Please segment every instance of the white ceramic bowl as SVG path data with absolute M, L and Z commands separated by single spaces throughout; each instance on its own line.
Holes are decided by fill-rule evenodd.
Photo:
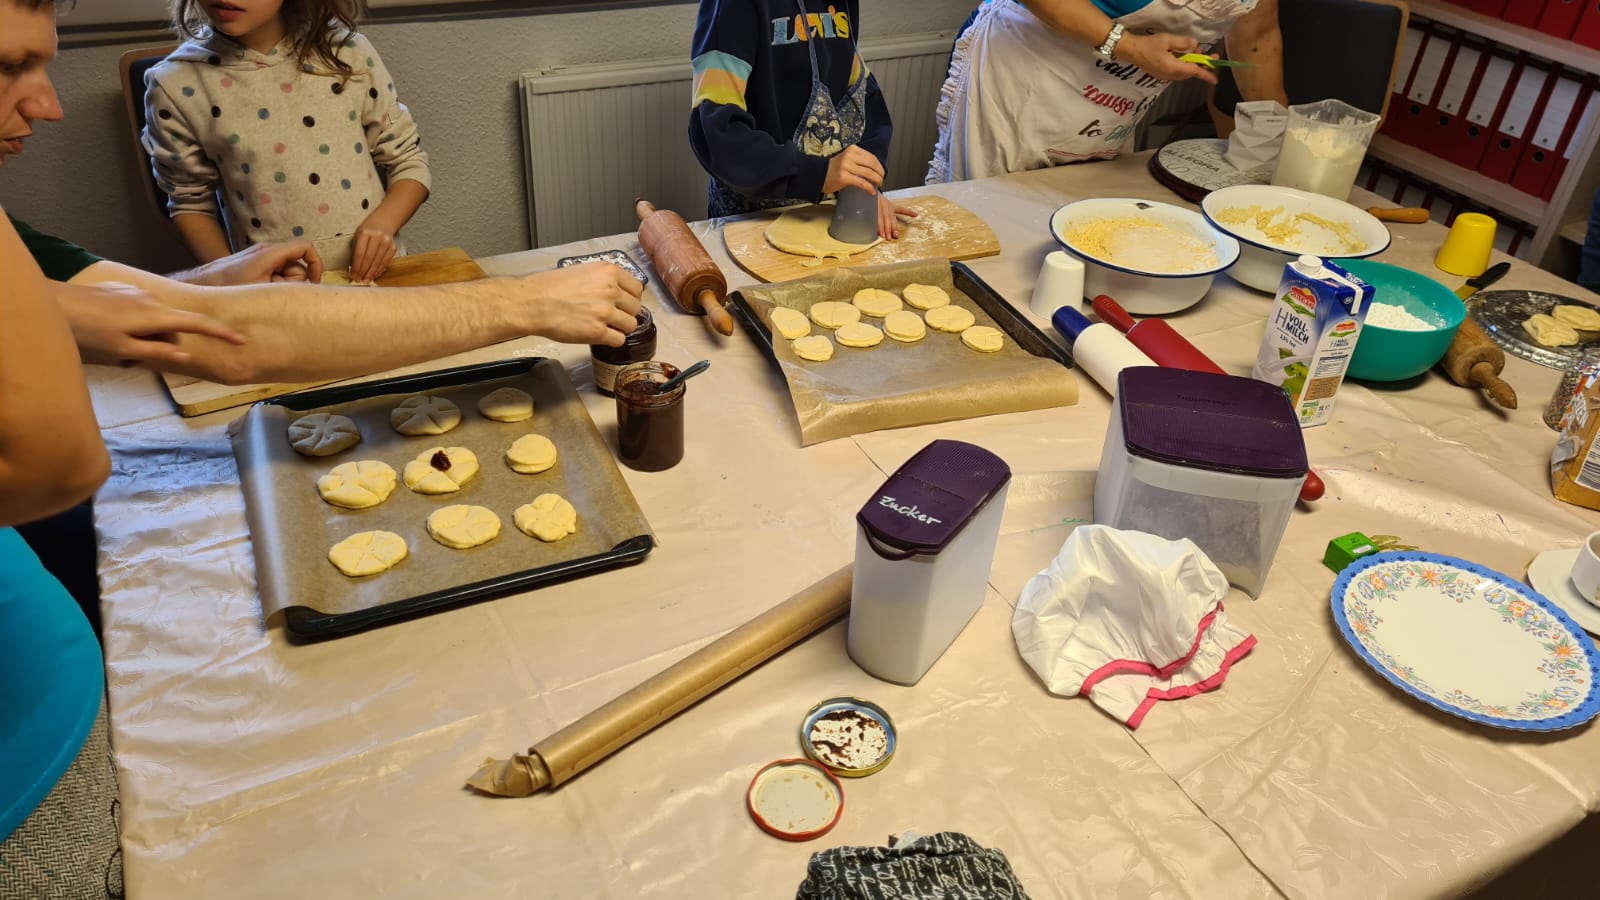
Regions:
M 1064 249 L 1085 263 L 1084 297 L 1090 299 L 1101 294 L 1110 296 L 1129 312 L 1138 315 L 1161 315 L 1180 311 L 1197 303 L 1210 288 L 1216 274 L 1234 264 L 1240 253 L 1239 243 L 1194 212 L 1171 204 L 1128 198 L 1083 199 L 1061 207 L 1050 217 L 1051 234 Z M 1076 222 L 1120 218 L 1151 220 L 1192 235 L 1208 245 L 1216 256 L 1216 263 L 1195 270 L 1176 273 L 1155 272 L 1097 258 L 1074 246 L 1066 238 L 1067 230 Z
M 1237 185 L 1210 192 L 1201 203 L 1202 212 L 1209 223 L 1237 240 L 1241 247 L 1240 259 L 1227 273 L 1233 279 L 1251 288 L 1270 293 L 1277 291 L 1286 264 L 1306 253 L 1333 260 L 1365 258 L 1380 253 L 1389 246 L 1392 236 L 1383 223 L 1366 211 L 1341 200 L 1293 188 L 1270 185 Z M 1297 246 L 1272 240 L 1249 224 L 1226 224 L 1217 217 L 1222 211 L 1252 206 L 1272 210 L 1282 207 L 1284 218 L 1303 212 L 1348 225 L 1363 244 L 1358 251 L 1350 251 L 1335 244 L 1336 234 L 1314 226 L 1303 226 L 1302 243 Z

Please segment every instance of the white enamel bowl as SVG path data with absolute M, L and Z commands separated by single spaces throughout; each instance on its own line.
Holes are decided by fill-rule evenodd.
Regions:
M 1208 291 L 1216 275 L 1235 263 L 1240 253 L 1239 242 L 1214 226 L 1198 213 L 1171 204 L 1127 198 L 1077 200 L 1056 210 L 1050 221 L 1051 234 L 1064 250 L 1083 261 L 1085 266 L 1084 295 L 1088 300 L 1101 294 L 1109 295 L 1130 313 L 1138 315 L 1160 315 L 1178 312 L 1197 303 Z M 1194 236 L 1208 245 L 1216 256 L 1216 263 L 1195 270 L 1176 273 L 1154 272 L 1097 258 L 1074 246 L 1066 237 L 1069 228 L 1076 222 L 1120 218 L 1151 220 Z
M 1286 264 L 1304 254 L 1316 255 L 1325 259 L 1357 259 L 1373 256 L 1388 248 L 1392 236 L 1383 223 L 1366 211 L 1341 200 L 1293 188 L 1270 185 L 1238 185 L 1213 191 L 1203 199 L 1201 206 L 1205 219 L 1216 228 L 1236 239 L 1241 247 L 1239 261 L 1227 272 L 1235 281 L 1260 291 L 1274 293 L 1279 286 Z M 1331 243 L 1335 236 L 1331 232 L 1312 226 L 1304 229 L 1303 243 L 1297 246 L 1273 241 L 1250 225 L 1228 225 L 1217 218 L 1221 211 L 1251 206 L 1270 210 L 1282 207 L 1286 216 L 1307 212 L 1328 220 L 1348 225 L 1362 245 L 1358 251 L 1350 251 Z

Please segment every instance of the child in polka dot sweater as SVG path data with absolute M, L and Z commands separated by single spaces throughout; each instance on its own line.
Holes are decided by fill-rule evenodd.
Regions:
M 376 280 L 400 249 L 395 237 L 429 195 L 430 171 L 412 115 L 398 99 L 392 79 L 368 40 L 354 30 L 359 0 L 173 0 L 173 19 L 187 41 L 146 75 L 146 126 L 142 139 L 178 230 L 199 261 L 208 262 L 255 243 L 302 238 L 312 240 L 329 272 L 349 267 L 352 281 Z M 226 234 L 219 215 L 219 198 L 226 213 Z M 383 166 L 388 190 L 378 174 Z

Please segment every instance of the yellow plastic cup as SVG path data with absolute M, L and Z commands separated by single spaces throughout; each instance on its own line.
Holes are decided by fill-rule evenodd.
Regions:
M 1436 256 L 1435 265 L 1443 271 L 1457 276 L 1474 277 L 1481 274 L 1488 268 L 1497 226 L 1495 220 L 1485 214 L 1468 212 L 1457 216 Z

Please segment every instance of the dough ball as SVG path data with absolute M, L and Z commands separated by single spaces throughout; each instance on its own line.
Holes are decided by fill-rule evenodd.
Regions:
M 814 335 L 797 339 L 792 343 L 791 348 L 798 357 L 804 360 L 819 362 L 830 360 L 833 355 L 834 350 L 832 341 L 825 335 Z
M 1578 343 L 1579 335 L 1575 329 L 1549 315 L 1543 314 L 1536 314 L 1523 322 L 1522 326 L 1525 332 L 1539 344 L 1550 347 L 1572 346 Z
M 388 464 L 373 459 L 340 464 L 318 479 L 317 486 L 319 493 L 324 501 L 335 506 L 348 509 L 362 509 L 376 506 L 388 498 L 396 487 L 396 473 Z
M 481 414 L 493 421 L 509 423 L 523 421 L 532 417 L 534 410 L 533 398 L 527 393 L 519 389 L 510 387 L 501 387 L 478 399 L 478 408 Z
M 906 286 L 902 291 L 902 295 L 906 303 L 919 310 L 928 310 L 948 306 L 951 302 L 948 293 L 943 289 L 936 286 L 913 283 Z
M 891 313 L 902 309 L 903 305 L 899 297 L 890 291 L 873 288 L 866 288 L 856 292 L 851 302 L 863 315 L 880 318 L 884 317 Z
M 810 319 L 823 328 L 836 329 L 846 324 L 859 322 L 862 312 L 852 304 L 836 301 L 823 301 L 812 305 L 810 312 Z
M 537 496 L 533 501 L 514 510 L 514 523 L 519 530 L 544 542 L 555 542 L 575 533 L 577 529 L 577 514 L 570 502 L 556 494 L 548 493 Z
M 810 323 L 805 314 L 798 311 L 784 307 L 776 307 L 771 310 L 770 317 L 773 325 L 785 339 L 793 340 L 804 337 L 810 334 Z
M 1595 332 L 1600 331 L 1600 312 L 1588 306 L 1566 305 L 1559 305 L 1552 310 L 1551 316 L 1558 321 L 1580 332 Z
M 869 348 L 875 346 L 883 340 L 883 332 L 875 326 L 869 324 L 856 322 L 841 326 L 835 333 L 835 337 L 839 344 L 843 346 L 857 348 Z
M 424 451 L 405 465 L 401 478 L 409 489 L 422 494 L 440 494 L 458 491 L 461 485 L 473 477 L 479 470 L 479 464 L 474 453 L 465 447 L 433 447 Z
M 501 528 L 500 520 L 494 512 L 482 506 L 468 505 L 452 505 L 438 509 L 429 515 L 426 521 L 427 532 L 439 543 L 453 549 L 466 549 L 486 543 L 498 535 Z
M 543 472 L 553 467 L 558 459 L 557 447 L 547 438 L 538 434 L 527 434 L 517 439 L 506 452 L 505 456 L 508 464 L 514 471 L 524 474 L 535 474 Z
M 1004 337 L 1002 332 L 991 326 L 975 325 L 964 330 L 961 334 L 962 341 L 967 347 L 980 352 L 989 353 L 998 352 L 1004 345 Z
M 357 444 L 361 439 L 359 430 L 353 419 L 340 415 L 317 413 L 300 417 L 288 426 L 287 433 L 292 447 L 300 454 L 309 457 L 331 456 Z
M 925 314 L 926 324 L 934 329 L 946 332 L 957 333 L 963 332 L 974 325 L 975 317 L 971 312 L 961 307 L 951 305 L 928 310 Z
M 390 419 L 393 427 L 400 434 L 410 436 L 443 434 L 456 427 L 461 419 L 460 409 L 451 401 L 441 397 L 421 395 L 403 400 L 391 413 Z
M 375 530 L 357 533 L 337 543 L 329 550 L 328 559 L 346 576 L 359 577 L 377 574 L 392 568 L 408 555 L 407 544 L 401 536 L 392 532 Z
M 926 328 L 921 316 L 914 312 L 903 310 L 887 314 L 884 323 L 884 330 L 890 338 L 900 342 L 913 343 L 924 338 L 926 334 Z

